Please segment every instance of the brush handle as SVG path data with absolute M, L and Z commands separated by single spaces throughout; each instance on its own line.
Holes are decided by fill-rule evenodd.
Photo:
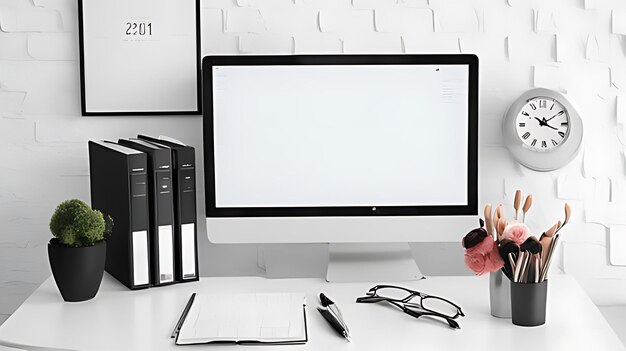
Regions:
M 498 225 L 499 229 L 497 233 L 498 235 L 497 239 L 499 240 L 497 241 L 502 241 L 503 239 L 503 233 L 508 223 L 505 218 L 500 218 L 499 223 Z
M 565 203 L 565 219 L 563 223 L 557 229 L 555 233 L 558 233 L 569 221 L 571 214 L 571 208 L 569 204 L 567 203 Z
M 545 235 L 549 237 L 552 237 L 561 226 L 561 222 L 559 219 L 559 221 L 545 232 Z
M 516 264 L 514 256 L 515 255 L 511 252 L 512 253 L 508 253 L 508 258 L 511 268 L 511 281 L 515 281 L 514 278 L 515 278 Z
M 497 236 L 499 228 L 498 226 L 500 217 L 499 214 L 498 208 L 497 206 L 493 212 L 492 222 L 495 229 L 496 237 L 497 239 Z
M 503 261 L 503 269 L 508 279 L 512 281 L 513 273 L 514 271 L 513 266 L 509 257 L 513 254 L 517 254 L 519 251 L 519 247 L 511 240 L 504 239 L 504 240 L 500 242 L 497 248 L 499 254 Z
M 534 278 L 535 276 L 534 283 L 538 283 L 540 282 L 541 264 L 541 260 L 539 255 L 535 255 L 535 263 L 534 267 L 535 269 L 534 274 L 535 272 Z
M 531 276 L 532 272 L 533 254 L 529 251 L 526 256 L 527 256 L 525 265 L 524 276 L 524 283 L 529 283 L 533 277 Z
M 540 240 L 539 240 L 542 247 L 541 257 L 544 258 L 546 258 L 548 254 L 549 250 L 550 244 L 552 240 L 551 236 L 549 236 L 545 233 L 541 235 Z
M 514 202 L 515 215 L 514 218 L 516 221 L 518 218 L 518 211 L 520 207 L 521 202 L 522 194 L 521 190 L 517 190 L 515 195 Z
M 523 207 L 523 212 L 528 212 L 530 208 L 532 205 L 532 195 L 528 195 L 525 200 Z
M 530 259 L 531 253 L 529 252 L 525 252 L 524 255 L 524 261 L 523 261 L 521 274 L 520 281 L 524 283 L 528 283 L 528 274 L 530 269 L 529 264 L 530 266 Z
M 544 261 L 542 265 L 541 280 L 542 281 L 544 280 L 547 273 L 548 268 L 547 268 L 550 262 L 551 251 L 552 249 L 555 237 L 552 237 L 549 244 L 548 249 L 545 256 Z
M 525 218 L 526 214 L 529 210 L 532 205 L 532 195 L 528 195 L 525 200 L 523 207 L 523 222 L 525 222 Z
M 488 235 L 495 238 L 494 231 L 493 232 L 492 213 L 492 206 L 491 204 L 487 204 L 484 209 L 485 224 Z
M 520 252 L 515 263 L 514 281 L 516 282 L 520 282 L 521 280 L 522 275 L 522 271 L 524 267 L 524 263 L 526 254 L 526 252 Z
M 550 266 L 552 256 L 557 243 L 559 238 L 559 234 L 556 234 L 552 239 L 548 255 L 546 258 L 546 260 L 543 265 L 542 273 L 541 274 L 540 281 L 544 281 L 546 278 L 548 270 Z

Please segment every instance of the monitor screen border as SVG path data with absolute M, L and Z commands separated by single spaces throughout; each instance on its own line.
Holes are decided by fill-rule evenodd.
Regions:
M 238 217 L 327 217 L 376 216 L 455 216 L 478 215 L 478 56 L 470 54 L 445 54 L 435 55 L 407 54 L 405 55 L 316 55 L 254 56 L 250 55 L 232 56 L 205 56 L 202 61 L 203 75 L 203 132 L 204 154 L 205 209 L 207 218 Z M 382 206 L 282 207 L 216 207 L 214 148 L 212 74 L 213 66 L 288 65 L 393 65 L 395 64 L 428 65 L 467 65 L 469 69 L 468 132 L 467 197 L 468 201 L 467 205 L 434 206 Z

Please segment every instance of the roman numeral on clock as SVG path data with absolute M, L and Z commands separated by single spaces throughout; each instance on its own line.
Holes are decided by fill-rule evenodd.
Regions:
M 519 127 L 525 127 L 525 123 L 521 122 L 519 123 Z
M 534 111 L 535 109 L 536 111 L 537 107 L 534 103 L 530 103 L 529 107 L 530 106 Z
M 532 143 L 531 142 L 531 146 L 535 147 L 534 146 L 536 145 L 537 141 L 537 139 L 534 139 Z
M 539 100 L 539 107 L 542 108 L 546 108 L 547 106 L 547 101 L 545 100 Z
M 553 139 L 551 139 L 553 146 L 559 145 L 558 144 L 558 142 Z
M 529 133 L 531 132 L 526 132 L 526 133 L 522 135 L 522 138 L 525 140 L 529 138 L 531 134 Z
M 541 147 L 544 148 L 548 147 L 547 146 L 547 144 L 545 140 L 544 139 L 541 143 Z
M 565 137 L 565 133 L 561 131 L 559 131 L 558 133 L 563 139 Z

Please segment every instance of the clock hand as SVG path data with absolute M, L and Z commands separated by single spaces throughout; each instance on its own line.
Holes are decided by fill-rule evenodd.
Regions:
M 559 112 L 550 118 L 546 120 L 546 122 L 549 121 L 554 118 L 564 113 L 562 112 L 564 111 L 561 111 Z
M 542 126 L 546 125 L 546 122 L 544 120 L 537 118 L 539 117 L 534 117 L 535 119 L 539 121 L 539 125 Z
M 543 122 L 543 126 L 546 126 L 552 129 L 557 130 L 558 130 L 558 129 L 554 127 L 549 125 L 547 119 L 546 121 L 545 117 L 542 118 Z
M 554 127 L 549 125 L 550 124 L 545 123 L 544 126 L 546 126 L 552 129 L 557 130 L 558 130 L 558 129 Z
M 546 120 L 545 117 L 541 119 L 537 118 L 539 117 L 534 117 L 535 119 L 539 121 L 539 125 L 541 126 L 545 126 L 555 130 L 559 130 L 558 129 L 554 127 L 549 125 Z

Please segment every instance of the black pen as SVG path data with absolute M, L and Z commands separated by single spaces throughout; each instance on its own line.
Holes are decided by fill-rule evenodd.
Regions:
M 185 307 L 171 335 L 171 338 L 175 338 L 179 332 L 181 328 L 183 323 L 185 320 L 194 300 L 196 293 L 192 293 L 191 297 L 189 298 L 188 302 Z
M 320 293 L 321 306 L 316 307 L 320 313 L 326 320 L 338 333 L 349 341 L 350 341 L 350 334 L 347 326 L 345 322 L 339 309 L 334 302 L 322 293 Z

